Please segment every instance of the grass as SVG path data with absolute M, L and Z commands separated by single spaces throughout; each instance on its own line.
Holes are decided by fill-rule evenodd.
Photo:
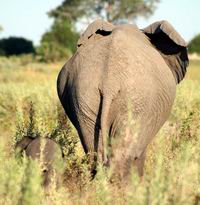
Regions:
M 128 187 L 116 187 L 109 184 L 105 172 L 104 168 L 100 167 L 96 178 L 92 181 L 89 180 L 89 174 L 87 170 L 87 159 L 83 154 L 76 132 L 69 122 L 65 118 L 56 93 L 56 78 L 59 71 L 64 62 L 53 64 L 46 64 L 30 62 L 25 58 L 21 60 L 17 58 L 12 59 L 0 58 L 0 165 L 0 204 L 16 205 L 61 204 L 142 204 L 189 204 L 196 205 L 200 204 L 200 102 L 200 61 L 191 61 L 186 78 L 177 88 L 177 96 L 169 119 L 164 126 L 148 149 L 147 158 L 145 165 L 145 175 L 142 184 L 134 171 L 132 172 L 131 181 Z M 64 165 L 63 185 L 57 189 L 53 180 L 50 188 L 45 192 L 41 186 L 41 177 L 39 164 L 26 158 L 25 156 L 21 159 L 16 156 L 14 150 L 15 143 L 28 133 L 33 136 L 37 134 L 54 138 L 62 145 L 64 152 Z

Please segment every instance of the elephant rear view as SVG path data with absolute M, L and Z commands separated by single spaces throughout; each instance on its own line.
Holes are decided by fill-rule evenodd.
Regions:
M 58 95 L 67 115 L 77 130 L 85 152 L 90 154 L 91 158 L 94 162 L 99 161 L 109 165 L 113 167 L 114 173 L 123 178 L 127 178 L 132 165 L 136 165 L 139 175 L 143 175 L 143 168 L 147 146 L 157 133 L 169 116 L 174 101 L 176 90 L 176 84 L 180 82 L 184 77 L 188 63 L 186 43 L 170 24 L 166 21 L 157 22 L 140 31 L 136 26 L 127 24 L 115 26 L 107 22 L 101 20 L 97 20 L 90 24 L 78 41 L 77 51 L 63 67 L 59 74 L 57 82 Z

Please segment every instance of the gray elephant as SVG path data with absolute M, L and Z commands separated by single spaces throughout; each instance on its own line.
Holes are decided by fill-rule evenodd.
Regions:
M 69 118 L 77 130 L 85 152 L 90 154 L 91 158 L 94 162 L 99 161 L 111 166 L 114 173 L 123 178 L 128 178 L 132 165 L 136 166 L 140 176 L 143 176 L 143 168 L 147 146 L 153 139 L 169 116 L 174 100 L 176 92 L 176 85 L 184 78 L 188 64 L 187 48 L 187 44 L 173 27 L 166 21 L 162 21 L 156 22 L 141 30 L 134 25 L 129 25 L 125 24 L 116 26 L 102 20 L 97 20 L 90 24 L 78 41 L 78 47 L 75 53 L 62 68 L 58 76 L 57 83 L 57 89 L 59 98 Z
M 31 159 L 35 160 L 37 159 L 41 164 L 42 173 L 43 177 L 43 183 L 44 187 L 48 187 L 51 181 L 52 177 L 55 172 L 56 175 L 56 184 L 59 185 L 61 180 L 61 176 L 58 172 L 56 167 L 56 163 L 60 163 L 63 159 L 63 155 L 62 151 L 60 147 L 54 140 L 47 138 L 43 138 L 39 137 L 35 138 L 28 137 L 24 137 L 23 139 L 16 144 L 16 147 L 17 151 L 21 152 L 25 151 L 26 156 L 31 158 Z

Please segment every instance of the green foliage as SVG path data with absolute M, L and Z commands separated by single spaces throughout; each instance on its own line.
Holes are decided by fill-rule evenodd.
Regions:
M 95 0 L 97 1 L 89 0 L 65 0 L 60 6 L 50 12 L 49 15 L 55 18 L 56 19 L 66 17 L 76 22 L 78 19 L 86 17 L 87 18 L 93 18 L 100 17 L 105 19 L 109 21 L 113 21 L 126 20 L 134 19 L 138 16 L 147 16 L 152 14 L 155 9 L 155 5 L 160 1 L 158 0 L 108 0 L 110 1 L 102 0 Z
M 51 62 L 69 58 L 69 57 L 73 51 L 74 52 L 76 48 L 76 43 L 78 38 L 78 34 L 75 32 L 71 23 L 68 19 L 57 19 L 53 24 L 50 30 L 51 31 L 46 32 L 42 37 L 41 44 L 37 51 L 38 55 L 40 55 L 41 56 L 43 61 Z
M 21 140 L 22 138 L 27 137 L 27 136 L 32 138 L 41 137 L 41 133 L 40 132 L 36 126 L 35 112 L 33 104 L 33 102 L 31 101 L 25 104 L 27 105 L 25 106 L 23 111 L 22 112 L 21 107 L 18 107 L 16 115 L 16 132 L 14 138 L 15 142 L 17 142 Z M 25 116 L 25 111 L 27 112 L 28 116 Z
M 28 161 L 23 164 L 25 164 L 24 175 L 22 179 L 21 190 L 21 196 L 19 199 L 18 204 L 23 205 L 28 205 L 26 204 L 32 205 L 39 204 L 41 200 L 42 192 L 41 181 L 42 183 L 41 177 L 39 164 L 35 161 L 30 160 L 26 160 Z
M 76 49 L 76 44 L 78 39 L 78 35 L 75 31 L 74 25 L 81 19 L 93 19 L 97 17 L 103 18 L 109 21 L 126 21 L 134 19 L 138 16 L 148 16 L 152 14 L 155 9 L 155 5 L 160 1 L 158 0 L 131 0 L 133 1 L 127 0 L 118 1 L 109 0 L 111 1 L 99 0 L 95 1 L 91 0 L 65 0 L 60 6 L 53 10 L 49 12 L 49 16 L 54 18 L 54 22 L 50 30 L 42 36 L 41 45 L 37 48 L 37 53 L 42 61 L 47 62 L 54 62 L 63 59 L 67 59 Z
M 80 155 L 80 144 L 78 144 L 79 140 L 77 134 L 73 131 L 72 127 L 63 110 L 60 106 L 54 105 L 57 107 L 54 111 L 54 117 L 52 115 L 48 117 L 48 113 L 43 113 L 38 107 L 42 105 L 35 100 L 31 98 L 25 98 L 23 104 L 18 105 L 16 113 L 16 125 L 14 139 L 14 145 L 23 138 L 27 136 L 32 138 L 41 137 L 46 137 L 52 139 L 57 142 L 60 146 L 63 152 L 65 164 L 62 164 L 62 162 L 56 162 L 56 168 L 58 172 L 63 173 L 63 166 L 65 170 L 64 173 L 64 180 L 66 184 L 70 184 L 71 189 L 80 188 L 88 181 L 90 177 L 87 156 L 85 156 L 81 153 Z M 52 117 L 54 119 L 51 119 L 52 123 L 48 123 Z
M 200 54 L 200 34 L 198 35 L 197 35 L 190 41 L 189 46 L 189 52 L 192 53 L 196 53 Z
M 56 125 L 52 130 L 48 137 L 55 140 L 58 144 L 62 147 L 64 156 L 65 158 L 69 158 L 74 155 L 75 155 L 77 143 L 78 143 L 78 136 L 72 137 L 75 134 L 73 134 L 71 125 L 67 117 L 66 116 L 65 112 L 63 112 L 63 109 L 59 106 L 58 105 L 57 114 L 57 121 Z
M 69 49 L 62 47 L 56 43 L 54 42 L 45 42 L 40 45 L 41 46 L 37 49 L 37 53 L 40 57 L 40 60 L 43 62 L 55 62 L 59 60 L 66 59 L 64 58 L 68 59 L 70 57 L 71 53 L 69 50 Z
M 23 38 L 15 37 L 8 37 L 10 38 L 2 39 L 0 41 L 0 55 L 10 56 L 13 55 L 19 55 L 24 54 L 35 53 L 35 50 L 32 41 Z
M 53 119 L 54 125 L 48 128 L 48 131 L 46 130 L 48 126 L 47 122 L 44 122 L 40 113 L 36 110 L 37 106 L 37 102 L 33 102 L 32 99 L 27 98 L 24 102 L 23 105 L 18 106 L 16 113 L 16 131 L 14 137 L 14 139 L 15 143 L 16 143 L 26 136 L 33 138 L 42 137 L 46 137 L 52 139 L 58 143 L 63 151 L 64 157 L 67 159 L 71 157 L 76 154 L 76 149 L 78 141 L 78 136 L 73 134 L 71 125 L 65 114 L 60 106 L 57 106 L 57 111 Z M 41 112 L 41 110 L 38 111 Z
M 39 167 L 37 163 L 29 160 L 25 157 L 23 157 L 22 161 L 17 160 L 14 155 L 10 155 L 8 159 L 5 155 L 0 154 L 0 164 L 1 162 L 0 171 L 0 178 L 1 182 L 0 187 L 0 204 L 15 205 L 26 205 L 28 204 L 33 205 L 38 204 L 41 200 L 43 193 L 43 191 L 41 185 L 41 179 Z M 1 140 L 0 149 L 0 153 L 4 153 L 5 151 L 3 142 Z

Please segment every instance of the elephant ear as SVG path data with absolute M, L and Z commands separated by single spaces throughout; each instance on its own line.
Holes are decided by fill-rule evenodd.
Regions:
M 22 138 L 18 143 L 17 141 L 15 148 L 17 151 L 17 152 L 22 153 L 24 149 L 25 150 L 28 146 L 34 139 L 35 138 L 27 137 L 29 136 Z
M 98 34 L 102 36 L 106 36 L 111 34 L 113 29 L 114 29 L 115 26 L 112 24 L 108 22 L 104 21 L 100 19 L 96 20 L 88 26 L 84 33 L 81 36 L 78 41 L 78 47 L 82 46 L 83 45 L 87 44 L 87 43 L 91 37 L 93 37 Z
M 160 53 L 171 70 L 173 74 L 175 77 L 177 83 L 178 83 L 184 78 L 186 71 L 186 69 L 189 63 L 187 52 L 187 44 L 184 40 L 168 21 L 159 21 L 154 23 L 143 29 L 142 30 L 149 38 L 150 41 Z

